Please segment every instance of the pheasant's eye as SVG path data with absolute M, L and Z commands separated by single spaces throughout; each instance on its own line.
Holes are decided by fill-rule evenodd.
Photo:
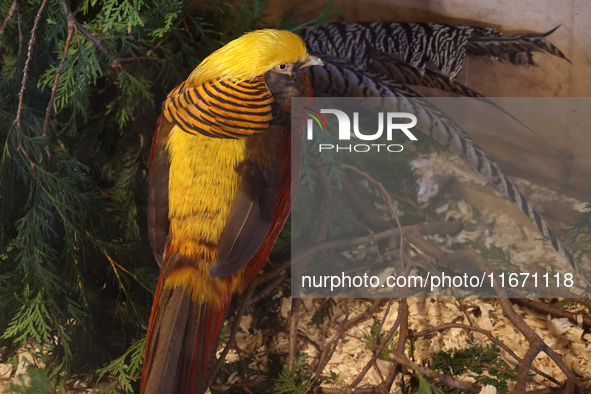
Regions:
M 290 63 L 283 63 L 281 64 L 280 64 L 275 67 L 276 71 L 283 73 L 286 73 L 290 71 L 292 67 Z

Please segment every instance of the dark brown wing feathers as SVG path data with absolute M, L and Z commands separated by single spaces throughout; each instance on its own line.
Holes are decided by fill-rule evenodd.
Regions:
M 236 170 L 241 176 L 241 184 L 238 194 L 228 218 L 218 245 L 218 250 L 216 259 L 210 270 L 211 276 L 215 278 L 232 275 L 246 265 L 254 255 L 265 238 L 272 223 L 273 211 L 277 197 L 277 172 L 279 165 L 278 161 L 268 168 L 250 160 L 244 160 Z
M 160 267 L 162 267 L 162 261 L 169 229 L 168 208 L 168 195 L 169 173 L 170 165 L 168 153 L 165 146 L 169 135 L 174 125 L 161 116 L 159 120 L 158 126 L 152 142 L 149 181 L 149 188 L 147 214 L 148 218 L 148 232 L 149 240 L 157 262 Z

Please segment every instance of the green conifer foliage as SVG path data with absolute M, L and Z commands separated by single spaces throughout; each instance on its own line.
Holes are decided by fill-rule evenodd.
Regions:
M 86 0 L 78 2 L 58 0 L 0 0 L 0 198 L 0 341 L 9 350 L 2 354 L 5 363 L 26 344 L 36 362 L 36 374 L 65 389 L 72 378 L 112 376 L 107 392 L 119 388 L 132 393 L 141 368 L 147 324 L 158 271 L 145 232 L 147 177 L 150 145 L 162 102 L 168 92 L 188 76 L 204 57 L 225 43 L 247 31 L 263 27 L 267 2 L 258 0 L 236 6 L 220 0 L 200 4 L 178 0 Z M 284 26 L 293 30 L 302 28 L 289 19 Z M 326 21 L 325 13 L 316 22 Z

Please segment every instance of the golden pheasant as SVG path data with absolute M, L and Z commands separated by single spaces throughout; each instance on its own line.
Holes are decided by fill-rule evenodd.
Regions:
M 311 96 L 311 88 L 305 67 L 324 64 L 319 58 L 309 55 L 301 38 L 287 31 L 266 29 L 249 33 L 229 43 L 205 59 L 186 80 L 169 94 L 164 105 L 152 146 L 149 180 L 148 223 L 150 241 L 161 272 L 152 309 L 140 393 L 203 393 L 208 387 L 220 327 L 233 294 L 242 291 L 264 265 L 290 211 L 291 173 L 290 98 L 300 96 Z

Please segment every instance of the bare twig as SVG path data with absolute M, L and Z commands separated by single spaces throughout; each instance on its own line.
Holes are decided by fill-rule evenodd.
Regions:
M 121 64 L 133 62 L 139 60 L 149 60 L 156 61 L 162 63 L 164 63 L 164 59 L 156 58 L 158 57 L 148 56 L 143 56 L 139 57 L 132 57 L 118 58 L 114 59 L 111 63 L 111 67 L 116 68 L 114 67 L 119 67 Z
M 299 330 L 298 329 L 297 336 L 305 340 L 309 343 L 314 346 L 319 353 L 323 351 L 322 350 L 319 344 L 308 337 L 303 331 Z
M 241 319 L 248 306 L 253 294 L 254 294 L 255 287 L 252 281 L 246 290 L 244 298 L 241 303 L 239 308 L 236 313 L 228 339 L 227 343 L 220 355 L 213 369 L 211 370 L 209 379 L 211 383 L 219 370 L 222 366 L 226 356 L 230 349 L 234 343 L 236 334 L 239 328 Z
M 332 193 L 331 184 L 328 176 L 328 172 L 326 166 L 316 164 L 317 171 L 321 187 L 322 209 L 323 214 L 319 225 L 317 233 L 312 243 L 324 242 L 328 238 L 328 233 L 331 221 L 332 209 Z
M 574 373 L 566 364 L 559 355 L 542 340 L 538 335 L 514 310 L 510 301 L 507 297 L 505 292 L 498 281 L 498 277 L 495 276 L 496 282 L 495 290 L 505 297 L 499 298 L 504 314 L 527 339 L 533 352 L 538 351 L 543 351 L 547 354 L 569 379 L 570 379 L 581 389 L 587 392 L 582 382 L 578 379 Z M 514 386 L 513 393 L 520 393 L 525 391 L 525 385 L 528 380 L 524 380 L 522 384 Z M 524 361 L 520 365 L 520 373 L 522 369 L 530 369 L 531 365 L 524 357 Z M 480 266 L 484 262 L 488 262 L 474 251 L 472 253 L 482 259 L 479 263 L 475 257 L 473 261 Z
M 242 356 L 242 351 L 236 342 L 235 344 L 234 342 L 234 347 L 238 356 L 240 362 L 244 371 L 248 370 L 247 369 L 246 365 Z
M 434 371 L 428 368 L 420 366 L 412 362 L 402 354 L 404 350 L 404 345 L 407 335 L 404 331 L 402 326 L 397 348 L 395 352 L 390 355 L 394 362 L 412 371 L 416 371 L 429 378 L 443 385 L 454 388 L 475 393 L 479 393 L 482 387 L 477 384 L 466 382 L 452 378 L 440 372 Z M 360 388 L 350 389 L 360 382 L 364 371 L 362 373 L 350 386 L 343 390 L 339 391 L 327 390 L 323 388 L 321 392 L 326 393 L 332 392 L 351 393 L 388 393 L 389 389 L 387 385 L 393 383 L 393 374 L 387 378 L 383 384 L 375 387 Z M 397 320 L 377 349 L 374 351 L 373 360 L 379 355 L 388 341 L 392 336 L 399 324 L 408 319 L 408 310 L 405 298 L 401 299 Z M 366 367 L 367 369 L 371 366 L 369 362 Z
M 404 237 L 402 227 L 397 210 L 389 194 L 383 186 L 381 182 L 379 182 L 370 176 L 370 175 L 356 167 L 341 163 L 341 166 L 353 170 L 367 179 L 378 187 L 383 198 L 387 204 L 391 213 L 395 218 L 400 235 L 400 243 L 399 248 L 401 269 L 405 270 L 404 257 Z M 390 300 L 380 323 L 380 325 L 376 333 L 376 346 L 378 345 L 380 334 L 389 312 L 393 299 Z
M 63 53 L 62 58 L 60 62 L 58 71 L 57 71 L 52 88 L 50 99 L 46 111 L 42 135 L 46 137 L 49 124 L 50 117 L 54 101 L 56 91 L 58 86 L 60 75 L 61 69 L 63 66 L 68 53 L 71 42 L 75 28 L 75 26 L 71 12 L 67 17 L 68 21 L 68 32 Z
M 390 340 L 398 328 L 403 319 L 408 319 L 408 309 L 404 307 L 408 304 L 406 304 L 406 300 L 402 299 L 399 304 L 399 308 L 397 318 L 393 325 L 388 332 L 376 347 L 373 353 L 371 361 L 367 363 L 361 371 L 356 378 L 350 385 L 351 388 L 355 388 L 362 380 L 369 370 L 373 363 L 375 363 L 377 359 L 386 345 Z
M 568 379 L 565 384 L 563 392 L 563 394 L 574 394 L 575 392 L 575 387 L 574 382 L 570 379 Z
M 380 306 L 381 305 L 387 301 L 389 299 L 385 299 L 379 298 L 378 299 L 374 299 L 374 300 L 370 306 L 363 312 L 351 319 L 347 321 L 345 328 L 351 327 L 355 325 L 359 322 L 364 320 L 369 316 L 375 312 Z
M 105 254 L 110 261 L 112 265 L 114 265 L 124 272 L 126 273 L 135 279 L 137 279 L 137 276 L 123 267 L 119 264 L 113 260 L 105 253 Z
M 222 391 L 225 391 L 233 387 L 241 388 L 243 389 L 247 389 L 248 387 L 255 388 L 259 387 L 265 383 L 265 382 L 259 380 L 249 381 L 241 382 L 243 381 L 238 380 L 238 382 L 230 384 L 228 383 L 224 383 L 212 384 L 211 387 L 214 387 Z
M 247 306 L 255 303 L 262 299 L 267 297 L 271 292 L 287 279 L 288 276 L 286 272 L 278 277 L 259 293 L 253 298 L 249 301 Z
M 214 367 L 211 372 L 210 379 L 213 379 L 222 366 L 227 354 L 234 344 L 236 334 L 240 326 L 241 319 L 248 307 L 269 294 L 287 278 L 287 274 L 280 274 L 289 267 L 289 261 L 288 261 L 269 273 L 257 277 L 252 281 L 244 292 L 244 296 L 237 311 L 233 321 L 231 330 L 226 345 L 222 351 Z M 276 279 L 264 289 L 255 297 L 253 297 L 256 287 L 265 282 L 275 278 Z
M 401 231 L 397 228 L 393 228 L 382 232 L 371 235 L 359 237 L 329 241 L 313 245 L 304 252 L 293 259 L 292 264 L 300 264 L 308 259 L 316 253 L 320 251 L 330 249 L 359 244 L 372 242 L 391 237 L 398 236 Z M 411 229 L 415 229 L 422 234 L 428 235 L 433 234 L 445 233 L 448 231 L 455 231 L 456 228 L 461 228 L 461 222 L 457 221 L 450 221 L 452 222 L 429 224 L 421 224 L 411 225 L 403 227 L 403 230 L 405 234 Z
M 378 346 L 380 341 L 379 339 L 380 337 L 381 331 L 384 325 L 390 310 L 391 306 L 393 302 L 394 298 L 390 298 L 388 303 L 384 314 L 380 322 L 380 324 L 377 331 L 376 330 L 375 341 L 375 346 Z
M 119 268 L 123 270 L 128 273 L 130 273 L 129 272 L 125 270 L 118 264 L 105 252 L 103 252 L 109 261 L 117 277 L 120 286 L 123 291 L 127 294 L 117 268 Z
M 267 273 L 259 275 L 251 282 L 256 287 L 266 282 L 271 280 L 283 272 L 290 268 L 291 264 L 291 260 L 287 260 L 275 268 L 271 271 Z
M 516 383 L 512 392 L 515 393 L 522 393 L 526 391 L 526 385 L 530 379 L 529 375 L 529 371 L 534 361 L 537 356 L 544 348 L 544 343 L 541 338 L 537 338 L 537 339 L 531 342 L 529 348 L 525 354 L 521 363 L 520 364 L 516 381 Z
M 347 177 L 342 177 L 343 193 L 351 207 L 357 212 L 359 220 L 365 223 L 376 231 L 382 231 L 392 227 L 392 224 L 380 218 L 364 205 L 359 202 L 363 200 L 360 195 L 359 195 L 351 182 Z
M 378 345 L 378 341 L 382 329 L 387 317 L 393 301 L 393 298 L 390 298 L 385 312 L 380 323 L 380 325 L 376 333 L 376 346 Z M 405 341 L 407 336 L 408 326 L 408 314 L 401 323 L 405 328 Z M 403 275 L 407 276 L 411 269 L 412 265 L 408 265 L 405 269 Z M 407 304 L 406 299 L 402 298 L 400 302 L 403 308 L 407 308 Z M 403 252 L 403 254 L 407 257 L 406 261 L 412 261 L 407 254 Z M 402 231 L 402 228 L 399 229 Z M 397 289 L 393 290 L 396 291 Z M 399 313 L 400 315 L 400 310 Z
M 350 388 L 338 388 L 324 387 L 320 387 L 314 392 L 317 394 L 349 394 L 353 393 L 358 394 L 386 394 L 389 392 L 384 390 L 384 388 L 380 386 L 373 386 L 356 388 L 353 392 Z
M 322 372 L 332 357 L 337 347 L 339 342 L 343 335 L 349 325 L 347 324 L 348 322 L 349 315 L 346 315 L 344 320 L 340 325 L 336 335 L 326 346 L 324 350 L 320 356 L 314 372 L 313 377 L 307 387 L 305 392 L 308 393 L 322 373 Z
M 9 20 L 17 9 L 17 0 L 14 0 L 11 6 L 5 19 L 0 27 L 0 34 L 2 34 Z
M 28 78 L 28 74 L 30 63 L 32 56 L 33 47 L 35 42 L 35 34 L 44 8 L 48 0 L 43 0 L 40 7 L 34 22 L 33 27 L 31 31 L 31 36 L 28 47 L 28 53 L 23 72 L 23 78 L 19 95 L 19 99 L 17 113 L 16 118 L 14 122 L 19 130 L 21 129 L 21 114 L 23 106 L 23 99 L 26 82 Z
M 111 264 L 117 278 L 120 287 L 123 291 L 125 295 L 128 300 L 130 299 L 129 296 L 117 269 L 117 267 L 136 278 L 135 275 L 131 274 L 130 272 L 126 270 L 113 260 L 107 253 L 108 252 L 103 252 Z M 134 303 L 129 303 L 132 307 L 133 308 L 135 309 Z
M 109 56 L 109 52 L 104 47 L 101 42 L 101 39 L 98 38 L 86 30 L 87 29 L 75 19 L 74 19 L 76 26 L 77 30 L 82 34 L 98 48 L 104 55 Z
M 400 356 L 404 354 L 406 343 L 409 336 L 408 319 L 408 304 L 406 299 L 401 299 L 399 309 L 403 312 L 403 317 L 400 326 L 397 346 L 394 353 Z M 384 384 L 388 392 L 390 392 L 391 387 L 397 375 L 402 369 L 401 365 L 397 363 L 391 371 L 385 381 Z
M 575 298 L 572 300 L 588 307 L 589 308 L 591 308 L 591 299 Z
M 165 40 L 165 38 L 162 38 L 153 48 L 149 50 L 146 54 L 147 57 L 151 57 L 152 52 L 156 49 L 160 47 L 161 45 Z
M 301 298 L 293 298 L 292 301 L 291 312 L 289 320 L 290 336 L 289 346 L 289 350 L 288 367 L 290 371 L 293 370 L 295 362 L 295 357 L 297 341 L 297 328 L 298 316 L 299 308 L 301 304 Z
M 398 227 L 401 231 L 402 228 L 397 210 L 389 194 L 383 186 L 382 183 L 376 180 L 366 173 L 353 166 L 347 165 L 349 164 L 340 163 L 341 166 L 352 170 L 363 176 L 378 187 L 385 201 L 386 201 L 390 211 L 394 217 L 396 221 Z M 404 237 L 401 233 L 400 240 L 400 257 L 401 265 L 404 270 L 404 258 L 403 254 L 404 248 Z
M 192 43 L 196 42 L 195 41 L 194 38 L 189 29 L 188 25 L 186 21 L 186 19 L 183 19 L 184 26 L 185 30 L 187 33 Z
M 68 15 L 68 18 L 72 18 L 73 22 L 75 25 L 77 30 L 96 46 L 104 55 L 109 56 L 109 52 L 106 49 L 102 44 L 100 39 L 89 32 L 82 25 L 74 16 L 69 9 L 66 2 L 62 2 L 62 6 L 66 15 Z
M 532 310 L 546 315 L 550 315 L 557 318 L 566 318 L 570 320 L 573 324 L 578 324 L 577 317 L 578 315 L 570 312 L 559 309 L 543 303 L 528 299 L 521 299 L 511 298 L 511 302 L 519 305 L 524 306 Z M 582 325 L 585 330 L 591 328 L 591 317 L 583 313 L 579 314 L 582 318 Z
M 459 308 L 463 313 L 466 318 L 467 319 L 470 326 L 473 326 L 473 323 L 471 318 L 462 299 L 460 298 L 456 298 Z
M 102 44 L 101 39 L 97 37 L 92 34 L 77 20 L 69 9 L 65 1 L 62 4 L 64 11 L 68 17 L 68 20 L 72 20 L 77 30 L 84 36 L 105 55 L 109 57 L 110 55 L 106 48 Z M 155 61 L 160 62 L 164 62 L 164 60 L 156 57 L 151 56 L 152 51 L 156 49 L 165 41 L 163 37 L 156 45 L 156 46 L 147 52 L 146 56 L 140 57 L 131 57 L 117 58 L 113 59 L 111 63 L 111 67 L 115 68 L 120 66 L 123 63 L 146 59 Z
M 441 372 L 434 371 L 426 367 L 420 366 L 413 363 L 407 358 L 405 356 L 395 353 L 390 356 L 398 363 L 410 370 L 414 370 L 431 379 L 438 383 L 449 387 L 471 392 L 476 393 L 480 393 L 482 389 L 480 385 L 455 379 Z

